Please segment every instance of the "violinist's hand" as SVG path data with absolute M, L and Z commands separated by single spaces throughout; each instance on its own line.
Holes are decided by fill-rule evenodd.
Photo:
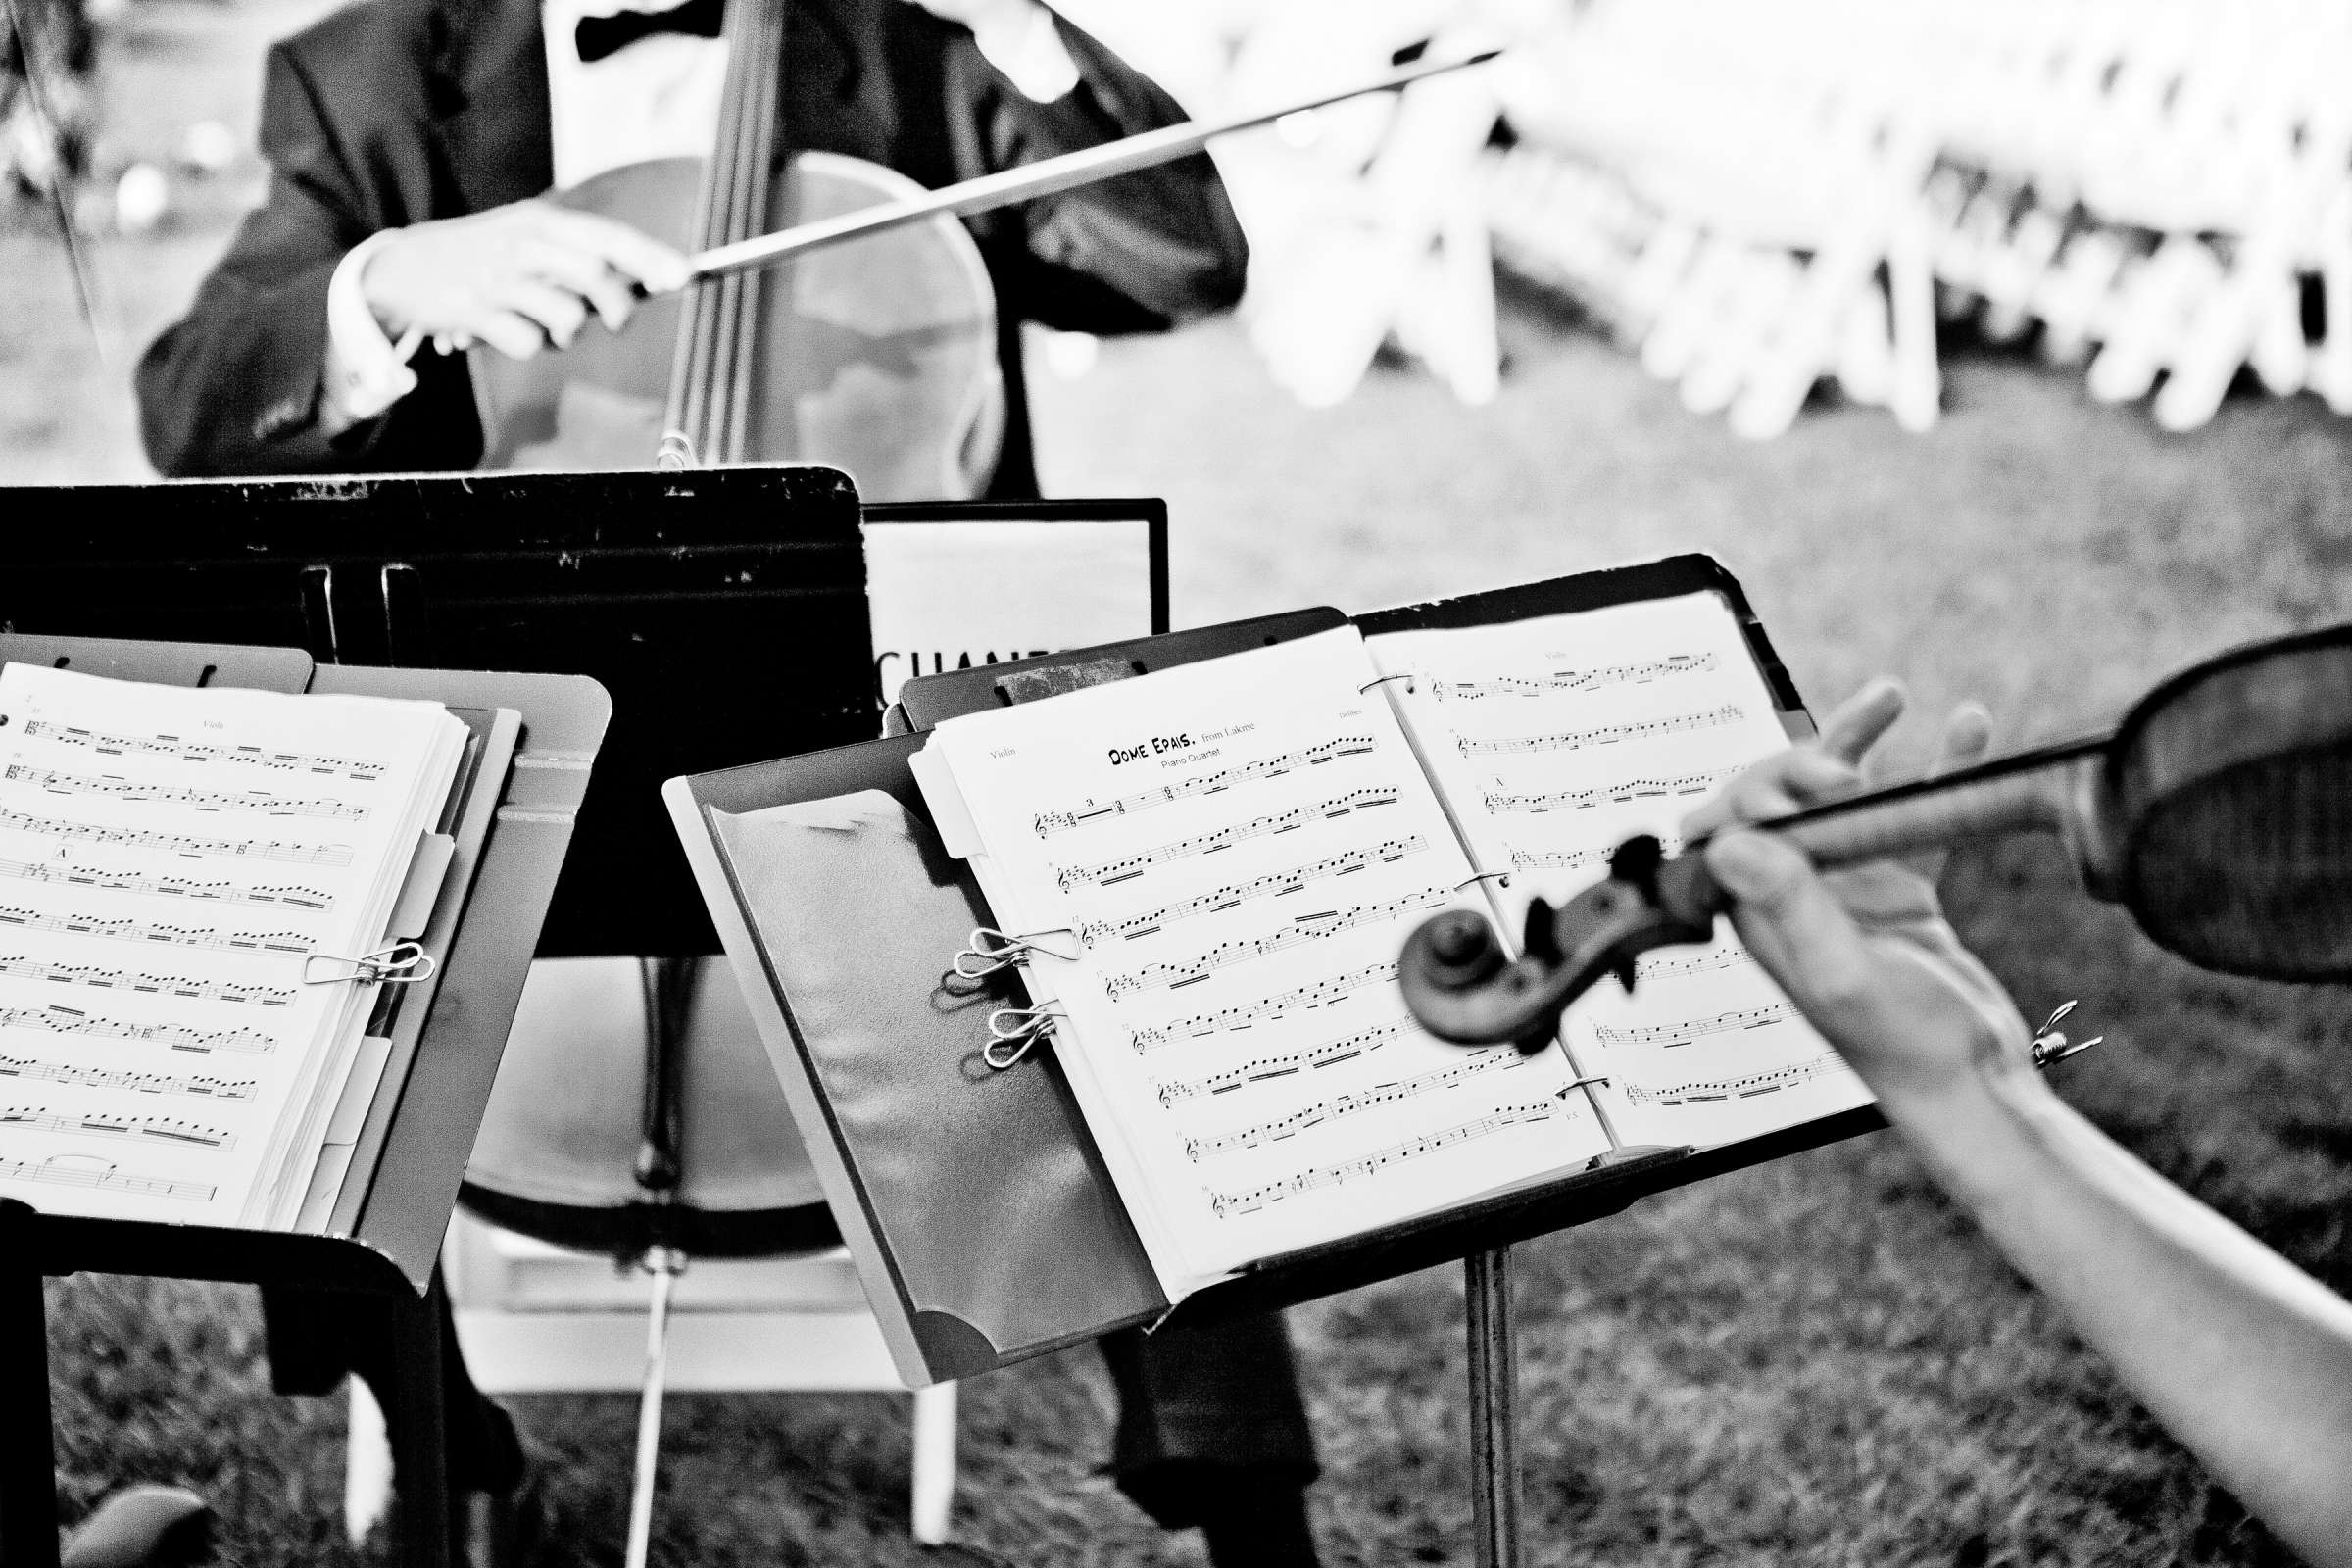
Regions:
M 418 223 L 387 234 L 366 260 L 359 278 L 361 294 L 388 337 L 398 341 L 412 331 L 455 349 L 480 341 L 515 359 L 529 358 L 549 346 L 567 347 L 592 314 L 614 331 L 626 322 L 638 303 L 636 288 L 664 293 L 685 286 L 688 264 L 677 252 L 619 221 L 531 199 L 458 219 Z
M 1890 860 L 1821 875 L 1797 849 L 1768 834 L 1740 830 L 1739 824 L 1761 821 L 1853 793 L 1862 783 L 1862 760 L 1903 710 L 1903 694 L 1894 683 L 1881 680 L 1831 714 L 1818 741 L 1759 763 L 1685 824 L 1686 836 L 1716 832 L 1705 852 L 1709 871 L 1734 900 L 1732 921 L 1749 951 L 1873 1089 L 1892 1117 L 1926 1104 L 1984 1070 L 2024 1063 L 2029 1032 L 2012 1000 L 1943 919 L 1934 884 L 1915 867 Z M 1969 706 L 1947 720 L 1935 772 L 1965 765 L 1984 755 L 1990 735 L 1984 710 Z
M 1037 8 L 1038 0 L 906 0 L 906 3 L 916 4 L 943 20 L 960 24 L 978 33 L 985 27 L 1001 25 L 1007 21 L 1020 21 Z

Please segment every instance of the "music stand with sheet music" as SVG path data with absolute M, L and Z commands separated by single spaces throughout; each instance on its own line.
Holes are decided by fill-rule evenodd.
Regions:
M 320 667 L 302 650 L 0 634 L 0 662 L 34 662 L 159 684 L 420 698 L 442 703 L 466 723 L 472 738 L 440 825 L 455 847 L 420 942 L 436 961 L 428 976 L 380 998 L 370 1029 L 391 1039 L 391 1057 L 359 1133 L 349 1172 L 332 1206 L 293 1231 L 47 1215 L 17 1201 L 0 1201 L 0 1559 L 11 1568 L 54 1568 L 58 1552 L 43 1279 L 86 1270 L 250 1283 L 291 1282 L 393 1297 L 404 1411 L 401 1459 L 416 1476 L 403 1532 L 411 1563 L 436 1568 L 450 1559 L 435 1261 L 465 1161 L 490 1091 L 538 929 L 611 709 L 594 682 L 573 676 Z
M 969 1375 L 1125 1326 L 1171 1314 L 1071 1096 L 1045 1053 L 1042 1071 L 975 1072 L 988 1009 L 1005 999 L 982 994 L 961 1023 L 945 1007 L 936 1037 L 896 1054 L 879 1035 L 867 1040 L 840 998 L 818 999 L 828 1022 L 813 1035 L 798 1020 L 754 909 L 774 867 L 738 856 L 731 823 L 768 808 L 882 790 L 926 825 L 929 810 L 906 762 L 933 726 L 956 716 L 1339 628 L 1350 618 L 1324 608 L 913 681 L 904 695 L 904 733 L 881 743 L 670 781 L 669 806 L 802 1125 L 829 1133 L 810 1152 L 908 1380 Z M 1174 1314 L 1185 1319 L 1285 1306 L 1459 1259 L 1466 1269 L 1476 1561 L 1488 1568 L 1520 1562 L 1509 1257 L 1511 1244 L 1613 1214 L 1638 1199 L 1884 1126 L 1876 1109 L 1862 1106 L 1726 1146 L 1621 1151 L 1584 1171 L 1267 1261 L 1187 1298 Z M 1366 632 L 1475 626 L 1697 592 L 1718 593 L 1737 619 L 1788 735 L 1809 736 L 1813 724 L 1737 580 L 1708 557 L 1687 556 L 1354 617 Z M 840 983 L 869 993 L 890 978 L 928 991 L 950 951 L 894 956 Z M 921 826 L 922 877 L 894 891 L 911 902 L 965 875 Z M 891 1125 L 936 1129 L 918 1155 L 872 1160 L 860 1141 Z M 943 932 L 996 923 L 974 886 L 927 918 Z M 888 943 L 893 921 L 877 910 L 835 909 L 846 943 Z M 1030 1202 L 1005 1202 L 1006 1187 L 1027 1183 Z M 1004 1282 L 1017 1279 L 1026 1294 L 1013 1311 Z

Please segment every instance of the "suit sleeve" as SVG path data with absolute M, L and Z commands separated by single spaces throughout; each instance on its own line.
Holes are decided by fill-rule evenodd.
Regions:
M 974 225 L 997 258 L 1000 286 L 1012 315 L 1065 329 L 1111 333 L 1158 330 L 1191 318 L 1231 307 L 1242 295 L 1248 247 L 1214 166 L 1205 155 L 1196 155 L 996 214 Z M 963 35 L 950 62 L 951 113 L 960 177 L 995 172 L 1177 122 L 1185 117 L 1171 97 L 1082 30 L 1055 19 L 1081 79 L 1074 90 L 1055 102 L 1039 104 L 1018 93 Z
M 406 219 L 383 211 L 353 172 L 350 150 L 339 144 L 318 84 L 282 43 L 270 50 L 265 70 L 261 147 L 273 172 L 266 202 L 243 221 L 224 257 L 204 281 L 186 315 L 152 343 L 135 372 L 143 437 L 150 460 L 168 477 L 469 466 L 473 456 L 398 427 L 399 415 L 365 422 L 328 438 L 319 423 L 329 281 L 341 258 L 366 235 Z

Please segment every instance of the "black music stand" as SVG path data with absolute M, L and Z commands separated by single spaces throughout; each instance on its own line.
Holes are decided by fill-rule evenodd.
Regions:
M 0 1560 L 10 1568 L 53 1568 L 58 1559 L 43 1279 L 86 1270 L 369 1291 L 393 1298 L 402 1379 L 401 1461 L 419 1482 L 405 1498 L 404 1539 L 412 1563 L 436 1568 L 450 1560 L 436 1259 L 466 1157 L 485 1106 L 538 928 L 610 710 L 592 681 L 564 676 L 320 668 L 301 650 L 0 635 L 0 662 L 34 662 L 167 685 L 233 685 L 287 692 L 336 692 L 439 700 L 466 721 L 473 737 L 442 826 L 457 850 L 421 942 L 439 961 L 434 978 L 383 999 L 369 1030 L 389 1037 L 393 1050 L 338 1199 L 313 1229 L 274 1231 L 45 1215 L 19 1201 L 0 1201 Z
M 614 716 L 536 949 L 540 956 L 715 954 L 716 939 L 659 801 L 660 781 L 674 774 L 863 739 L 874 732 L 858 500 L 846 474 L 815 466 L 658 473 L 470 475 L 193 482 L 8 492 L 12 527 L 0 545 L 0 631 L 288 644 L 325 664 L 506 669 L 593 676 L 611 692 Z M 476 1102 L 438 1211 L 409 1286 L 426 1293 L 400 1351 L 408 1432 L 440 1429 L 435 1255 L 483 1102 Z M 406 1556 L 419 1568 L 448 1562 L 442 1449 L 403 1436 Z M 366 1287 L 344 1260 L 305 1255 L 271 1271 L 199 1276 Z M 102 1255 L 76 1254 L 72 1268 L 170 1274 L 147 1250 L 129 1247 Z M 22 1323 L 22 1299 L 0 1309 L 0 1337 Z

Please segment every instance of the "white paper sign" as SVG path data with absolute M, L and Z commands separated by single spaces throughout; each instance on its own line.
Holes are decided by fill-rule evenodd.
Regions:
M 886 707 L 908 678 L 1151 635 L 1152 629 L 1150 525 L 1140 518 L 1108 520 L 868 521 L 863 529 L 877 701 Z

